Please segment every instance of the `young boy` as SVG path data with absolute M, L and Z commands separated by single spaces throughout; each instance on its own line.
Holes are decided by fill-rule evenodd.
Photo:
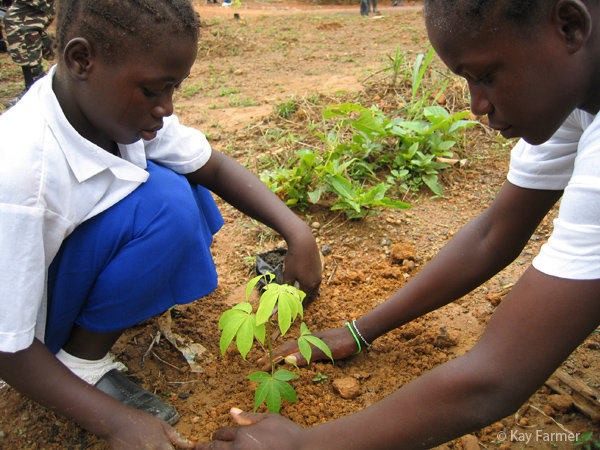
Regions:
M 417 276 L 384 303 L 347 326 L 318 333 L 338 359 L 348 356 L 388 331 L 463 296 L 508 265 L 519 254 L 544 216 L 561 199 L 560 209 L 551 238 L 495 312 L 477 345 L 470 352 L 433 370 L 374 405 L 358 413 L 306 430 L 276 415 L 247 414 L 235 409 L 231 413 L 239 424 L 252 426 L 221 429 L 214 437 L 219 440 L 197 448 L 347 449 L 430 448 L 497 421 L 518 409 L 600 322 L 600 118 L 597 114 L 600 107 L 600 2 L 596 0 L 425 0 L 426 25 L 431 43 L 450 69 L 467 80 L 471 95 L 471 109 L 475 114 L 488 116 L 490 126 L 508 138 L 523 137 L 512 151 L 508 179 L 489 208 L 463 228 Z M 282 347 L 280 355 L 292 355 L 300 363 L 304 363 L 294 343 Z

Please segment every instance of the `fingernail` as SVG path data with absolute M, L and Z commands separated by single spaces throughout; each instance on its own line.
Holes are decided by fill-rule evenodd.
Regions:
M 243 412 L 242 410 L 236 407 L 232 407 L 230 410 L 230 414 L 233 416 L 237 416 Z
M 292 355 L 285 358 L 286 362 L 290 362 L 296 364 L 297 362 L 297 357 L 294 355 Z

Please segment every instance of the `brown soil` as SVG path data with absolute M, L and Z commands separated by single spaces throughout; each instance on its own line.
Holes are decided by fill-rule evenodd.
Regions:
M 204 27 L 198 61 L 178 96 L 177 112 L 182 122 L 205 131 L 216 149 L 228 153 L 258 172 L 267 158 L 275 158 L 289 150 L 289 140 L 274 138 L 274 131 L 291 133 L 301 140 L 308 135 L 307 123 L 319 120 L 320 106 L 351 99 L 389 111 L 397 110 L 400 100 L 379 71 L 398 47 L 412 55 L 428 48 L 419 4 L 393 8 L 388 3 L 381 6 L 382 17 L 360 18 L 358 5 L 334 7 L 245 2 L 236 21 L 231 9 L 197 3 Z M 348 221 L 343 215 L 316 205 L 299 213 L 312 225 L 320 246 L 327 245 L 333 252 L 324 257 L 324 278 L 319 298 L 305 312 L 305 321 L 312 331 L 341 325 L 345 320 L 356 318 L 384 300 L 407 281 L 445 244 L 455 231 L 487 206 L 503 182 L 508 162 L 507 144 L 482 126 L 471 131 L 464 153 L 470 164 L 445 171 L 443 178 L 445 198 L 432 199 L 427 191 L 403 198 L 414 207 L 410 210 L 387 210 L 360 221 Z M 220 313 L 244 298 L 245 283 L 253 276 L 253 255 L 282 245 L 281 238 L 222 203 L 225 225 L 216 238 L 213 251 L 221 281 L 214 294 L 169 312 L 173 332 L 208 349 L 201 361 L 203 373 L 192 373 L 184 357 L 164 338 L 150 348 L 159 326 L 154 318 L 124 333 L 113 351 L 129 367 L 129 374 L 148 389 L 164 397 L 179 410 L 181 418 L 176 428 L 193 439 L 207 439 L 217 428 L 230 423 L 227 410 L 234 406 L 251 411 L 253 404 L 253 383 L 244 377 L 255 370 L 260 351 L 252 350 L 246 363 L 233 350 L 220 357 L 217 324 Z M 551 217 L 546 218 L 521 255 L 510 267 L 464 298 L 379 338 L 367 352 L 334 364 L 318 363 L 300 371 L 300 378 L 292 383 L 298 393 L 298 403 L 284 403 L 281 413 L 306 427 L 361 410 L 436 366 L 468 350 L 476 341 L 495 307 L 518 278 L 551 231 Z M 517 413 L 473 435 L 447 443 L 449 448 L 523 448 L 573 448 L 573 444 L 535 437 L 537 433 L 600 431 L 600 427 L 572 406 L 561 412 L 549 406 L 550 389 L 542 386 Z M 106 448 L 106 444 L 73 423 L 46 410 L 7 387 L 0 390 L 0 447 L 6 449 L 37 448 Z M 592 335 L 561 367 L 593 388 L 599 384 L 598 335 Z M 333 381 L 346 377 L 355 377 L 360 387 L 358 397 L 346 400 L 333 390 Z M 453 79 L 447 94 L 447 107 L 467 109 L 463 84 Z M 288 120 L 277 116 L 274 108 L 295 97 L 301 108 Z M 20 81 L 16 70 L 13 77 L 1 80 L 3 100 L 16 91 Z M 518 437 L 533 432 L 530 444 L 502 440 L 501 432 Z M 393 258 L 398 245 L 409 251 L 408 256 Z M 4 54 L 0 58 L 2 67 L 12 64 Z M 319 373 L 327 377 L 321 382 L 312 381 Z

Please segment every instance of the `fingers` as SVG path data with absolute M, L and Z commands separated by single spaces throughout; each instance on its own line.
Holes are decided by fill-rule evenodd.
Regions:
M 166 435 L 170 441 L 176 448 L 185 449 L 190 449 L 194 448 L 194 443 L 181 434 L 176 430 L 170 426 L 165 423 L 163 426 L 164 431 Z
M 232 441 L 235 437 L 236 427 L 229 426 L 225 426 L 217 430 L 217 431 L 213 433 L 212 438 L 213 440 L 218 441 Z
M 237 424 L 242 426 L 251 425 L 259 422 L 266 417 L 264 414 L 256 413 L 249 413 L 245 412 L 238 408 L 234 407 L 230 409 L 230 414 L 232 418 Z

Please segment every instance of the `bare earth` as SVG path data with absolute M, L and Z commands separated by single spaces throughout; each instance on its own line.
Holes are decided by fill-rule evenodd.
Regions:
M 320 120 L 319 111 L 322 106 L 351 99 L 389 111 L 399 108 L 400 99 L 387 86 L 381 71 L 399 46 L 411 56 L 429 49 L 418 4 L 392 8 L 388 2 L 381 5 L 381 16 L 360 17 L 358 6 L 325 6 L 246 2 L 237 10 L 196 2 L 204 26 L 197 63 L 177 95 L 177 113 L 183 123 L 204 130 L 215 149 L 228 153 L 257 172 L 269 161 L 288 151 L 291 139 L 311 141 L 307 123 Z M 500 188 L 506 174 L 509 146 L 482 125 L 471 131 L 463 156 L 470 161 L 465 167 L 446 170 L 443 177 L 445 198 L 432 199 L 427 191 L 403 198 L 414 207 L 410 210 L 387 210 L 358 222 L 318 205 L 297 212 L 312 225 L 320 246 L 328 246 L 332 252 L 324 257 L 324 276 L 320 297 L 306 310 L 305 321 L 312 331 L 340 325 L 346 320 L 356 318 L 387 298 L 418 272 L 462 225 L 482 211 Z M 170 319 L 169 329 L 190 343 L 199 343 L 208 350 L 198 360 L 202 373 L 192 373 L 185 357 L 164 337 L 150 345 L 159 332 L 159 321 L 153 318 L 125 332 L 113 351 L 129 368 L 129 375 L 176 406 L 182 416 L 176 428 L 192 439 L 208 439 L 217 428 L 230 423 L 227 411 L 234 406 L 251 411 L 253 404 L 253 383 L 244 377 L 254 370 L 261 353 L 253 349 L 245 363 L 233 350 L 220 357 L 217 321 L 223 311 L 243 299 L 244 286 L 253 274 L 253 255 L 283 245 L 279 237 L 220 202 L 226 223 L 216 237 L 213 252 L 221 280 L 216 292 L 192 304 L 175 308 L 160 322 Z M 293 384 L 298 393 L 298 403 L 284 403 L 281 414 L 309 427 L 363 409 L 436 366 L 467 351 L 476 342 L 489 317 L 551 232 L 552 217 L 546 218 L 523 252 L 509 268 L 464 298 L 378 339 L 367 352 L 334 364 L 320 362 L 300 371 L 300 378 Z M 574 448 L 565 433 L 600 432 L 600 427 L 568 401 L 561 405 L 555 391 L 544 385 L 514 414 L 483 430 L 446 444 L 446 448 Z M 0 390 L 0 449 L 45 448 L 106 449 L 106 444 L 68 420 L 58 416 L 6 387 Z M 598 387 L 600 340 L 595 332 L 560 368 L 590 388 Z M 5 101 L 20 90 L 20 76 L 6 55 L 0 55 L 0 100 Z M 451 79 L 446 106 L 459 110 L 468 108 L 461 82 Z M 348 377 L 355 379 L 360 390 L 356 398 L 344 399 L 333 388 L 333 381 Z M 276 115 L 276 107 L 293 98 L 302 106 L 287 120 Z M 408 253 L 400 259 L 393 258 L 400 249 Z M 312 381 L 319 373 L 327 377 L 321 382 Z

